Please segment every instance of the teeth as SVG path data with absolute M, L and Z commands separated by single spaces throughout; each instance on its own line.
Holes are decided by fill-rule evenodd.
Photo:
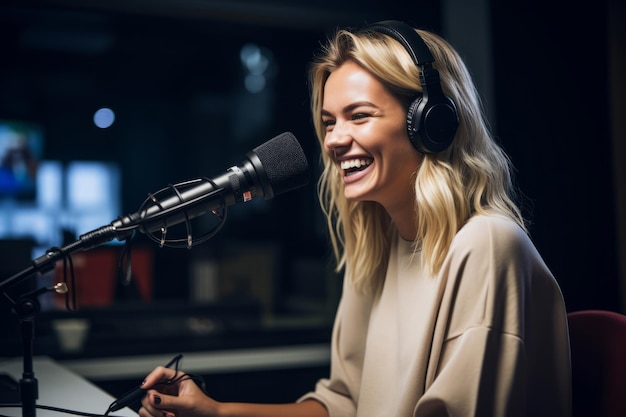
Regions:
M 340 165 L 341 169 L 345 170 L 355 168 L 359 168 L 368 166 L 371 162 L 369 160 L 361 159 L 355 159 L 351 160 L 341 161 Z

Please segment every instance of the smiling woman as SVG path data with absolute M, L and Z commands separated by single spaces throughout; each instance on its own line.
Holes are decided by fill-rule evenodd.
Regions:
M 508 158 L 493 140 L 483 120 L 472 80 L 460 57 L 447 42 L 429 31 L 416 31 L 399 21 L 377 23 L 357 31 L 339 30 L 312 67 L 312 109 L 318 138 L 325 153 L 320 193 L 337 257 L 347 276 L 333 338 L 333 372 L 306 398 L 320 400 L 328 409 L 348 415 L 509 415 L 568 415 L 570 411 L 568 345 L 565 309 L 560 289 L 526 234 L 525 224 L 516 205 Z M 375 161 L 364 170 L 347 178 L 340 162 L 366 157 Z M 510 395 L 513 386 L 524 387 L 521 395 Z M 397 362 L 380 361 L 384 357 L 395 357 Z M 545 375 L 550 374 L 548 386 L 543 383 Z M 547 390 L 552 401 L 543 400 Z M 504 314 L 511 308 L 518 314 Z M 478 369 L 466 366 L 479 363 Z

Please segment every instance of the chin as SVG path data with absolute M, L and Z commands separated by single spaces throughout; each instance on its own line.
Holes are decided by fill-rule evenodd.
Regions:
M 347 200 L 351 202 L 370 201 L 375 201 L 370 198 L 366 198 L 368 197 L 362 193 L 346 192 L 344 190 L 344 196 Z

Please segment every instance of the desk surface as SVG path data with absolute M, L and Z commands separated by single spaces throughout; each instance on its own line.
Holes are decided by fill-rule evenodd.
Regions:
M 33 364 L 35 376 L 38 381 L 39 397 L 37 401 L 37 405 L 51 406 L 70 410 L 96 414 L 104 414 L 114 398 L 77 374 L 65 368 L 48 357 L 36 357 Z M 0 360 L 0 373 L 8 374 L 17 381 L 21 379 L 23 370 L 22 359 Z M 12 417 L 22 417 L 21 408 L 0 408 L 0 415 Z M 37 417 L 59 417 L 67 414 L 37 408 Z M 111 414 L 115 416 L 136 417 L 137 415 L 133 410 L 126 408 Z

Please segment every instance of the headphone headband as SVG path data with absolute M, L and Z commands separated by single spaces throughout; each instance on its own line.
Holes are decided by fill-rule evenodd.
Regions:
M 388 20 L 370 24 L 361 29 L 364 31 L 372 31 L 385 34 L 397 40 L 407 51 L 416 65 L 421 66 L 425 64 L 435 62 L 431 52 L 419 34 L 411 27 L 403 22 L 392 20 Z

